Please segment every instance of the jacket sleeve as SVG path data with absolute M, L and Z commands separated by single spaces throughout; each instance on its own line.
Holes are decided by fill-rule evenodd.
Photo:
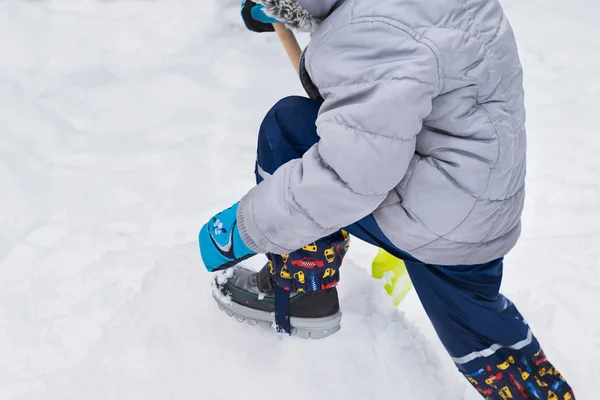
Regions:
M 345 26 L 308 50 L 308 71 L 324 100 L 316 123 L 320 141 L 307 151 L 301 159 L 293 160 L 280 167 L 273 175 L 255 187 L 241 200 L 237 216 L 239 231 L 245 243 L 255 252 L 288 253 L 353 223 L 373 212 L 402 179 L 415 152 L 416 138 L 422 127 L 422 122 L 431 112 L 433 98 L 438 92 L 438 62 L 431 49 L 406 32 L 383 22 L 369 21 Z

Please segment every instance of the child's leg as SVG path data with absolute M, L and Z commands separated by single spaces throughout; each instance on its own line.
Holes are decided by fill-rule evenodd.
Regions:
M 301 158 L 306 151 L 319 141 L 316 129 L 316 121 L 320 104 L 308 98 L 292 96 L 282 99 L 271 108 L 264 118 L 259 130 L 257 149 L 257 160 L 255 170 L 257 184 L 267 177 L 271 175 L 282 165 L 291 160 Z
M 499 293 L 502 276 L 503 260 L 496 260 L 482 265 L 464 266 L 440 266 L 424 264 L 394 246 L 385 236 L 371 215 L 346 228 L 352 235 L 384 249 L 393 255 L 404 260 L 415 288 L 428 315 L 440 338 L 459 369 L 483 397 L 490 400 L 521 399 L 570 400 L 575 398 L 569 385 L 546 358 L 531 330 L 512 302 Z
M 348 238 L 346 232 L 336 232 L 328 237 L 317 240 L 292 253 L 283 255 L 267 254 L 269 261 L 268 267 L 272 280 L 276 285 L 275 312 L 277 325 L 283 330 L 289 330 L 286 321 L 290 314 L 287 294 L 281 292 L 315 292 L 330 289 L 338 283 L 340 276 L 339 267 L 348 248 Z M 257 184 L 271 175 L 282 165 L 291 160 L 299 158 L 319 140 L 316 129 L 316 121 L 320 104 L 307 98 L 299 97 L 289 97 L 281 100 L 267 113 L 260 127 L 257 150 L 257 161 L 255 169 Z
M 339 279 L 339 268 L 346 250 L 347 234 L 341 231 L 319 240 L 289 254 L 277 255 L 268 253 L 269 262 L 258 272 L 241 267 L 228 270 L 225 274 L 216 278 L 213 287 L 214 297 L 222 310 L 241 321 L 248 320 L 251 324 L 270 325 L 274 322 L 278 331 L 297 335 L 304 338 L 322 338 L 339 331 L 341 316 L 336 286 Z M 319 140 L 315 124 L 320 104 L 307 98 L 289 97 L 278 102 L 266 115 L 260 128 L 257 153 L 256 174 L 257 184 L 269 179 L 279 167 L 291 160 L 299 158 Z M 293 232 L 297 227 L 288 227 Z
M 459 369 L 485 399 L 526 399 L 571 400 L 574 396 L 570 386 L 546 358 L 536 338 L 513 303 L 499 293 L 503 263 L 501 259 L 486 264 L 471 266 L 434 266 L 412 261 L 406 262 L 409 273 L 419 296 L 440 338 Z
M 291 160 L 299 158 L 319 140 L 315 124 L 320 106 L 318 102 L 306 98 L 294 96 L 282 99 L 267 113 L 260 127 L 257 150 L 257 160 L 255 170 L 257 184 L 272 174 L 282 165 Z M 271 265 L 272 280 L 279 286 L 292 291 L 319 291 L 333 286 L 339 281 L 339 268 L 346 249 L 347 240 L 340 231 L 328 237 L 318 240 L 290 254 L 280 255 L 268 254 Z

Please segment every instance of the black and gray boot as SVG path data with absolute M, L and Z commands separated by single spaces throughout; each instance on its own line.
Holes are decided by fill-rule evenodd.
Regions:
M 275 288 L 269 272 L 269 263 L 257 273 L 241 267 L 232 268 L 219 274 L 214 281 L 213 296 L 221 309 L 241 322 L 245 321 L 252 325 L 275 326 Z M 318 339 L 326 337 L 340 330 L 341 314 L 339 304 L 337 289 L 333 287 L 329 289 L 311 292 L 289 292 L 289 313 L 291 328 L 291 334 L 303 338 Z

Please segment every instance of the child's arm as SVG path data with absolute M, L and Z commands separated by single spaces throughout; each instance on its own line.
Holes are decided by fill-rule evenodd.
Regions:
M 321 141 L 307 151 L 302 159 L 294 160 L 281 167 L 269 178 L 251 190 L 241 201 L 237 215 L 239 231 L 244 242 L 255 252 L 287 253 L 352 223 L 373 212 L 403 178 L 415 153 L 416 137 L 422 127 L 422 121 L 431 111 L 433 97 L 438 94 L 438 66 L 436 57 L 430 48 L 404 31 L 385 22 L 371 20 L 350 24 L 310 48 L 308 71 L 324 99 L 317 124 Z

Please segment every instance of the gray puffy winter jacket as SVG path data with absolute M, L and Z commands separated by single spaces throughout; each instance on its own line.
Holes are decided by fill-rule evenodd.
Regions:
M 311 42 L 305 52 L 305 69 L 324 100 L 316 125 L 320 140 L 300 159 L 287 163 L 243 198 L 238 209 L 238 224 L 243 240 L 256 252 L 288 253 L 354 222 L 372 213 L 384 233 L 395 245 L 426 263 L 449 265 L 482 263 L 504 256 L 515 244 L 520 233 L 520 220 L 524 199 L 526 138 L 522 71 L 512 30 L 498 0 L 261 0 L 271 14 L 278 16 L 293 28 L 312 32 Z

